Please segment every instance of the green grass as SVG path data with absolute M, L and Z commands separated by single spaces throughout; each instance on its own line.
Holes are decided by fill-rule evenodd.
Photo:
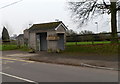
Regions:
M 97 41 L 93 42 L 93 44 L 107 44 L 112 42 L 109 41 Z M 77 45 L 81 45 L 88 44 L 92 44 L 92 42 L 77 42 Z M 76 42 L 67 42 L 66 45 L 76 45 Z
M 107 54 L 113 54 L 118 53 L 118 44 L 111 44 L 110 41 L 103 41 L 101 42 L 94 42 L 94 45 L 90 45 L 93 43 L 91 42 L 78 42 L 77 41 L 78 45 L 75 45 L 75 42 L 67 42 L 66 46 L 66 50 L 63 52 L 72 53 L 92 53 Z M 25 51 L 29 51 L 30 49 L 29 50 L 27 46 L 23 46 L 19 48 L 18 49 L 17 45 L 13 45 L 9 44 L 10 45 L 0 45 L 0 50 L 4 51 L 7 50 L 18 50 Z
M 0 51 L 13 50 L 18 50 L 25 51 L 29 51 L 29 50 L 27 46 L 18 47 L 17 45 L 6 44 L 8 45 L 0 45 Z
M 93 45 L 67 45 L 66 48 L 65 52 L 70 53 L 91 53 L 104 54 L 114 54 L 118 53 L 118 44 L 97 44 Z
M 95 41 L 92 43 L 92 42 L 67 42 L 66 45 L 76 45 L 76 44 L 77 43 L 77 45 L 82 45 L 91 44 L 110 44 L 112 42 L 110 41 Z M 120 44 L 120 41 L 119 42 Z
M 26 51 L 30 51 L 30 50 L 27 46 L 23 46 L 21 47 L 17 50 Z
M 17 45 L 0 45 L 0 51 L 10 50 L 14 50 L 17 49 Z
M 2 49 L 2 45 L 0 45 L 0 52 Z

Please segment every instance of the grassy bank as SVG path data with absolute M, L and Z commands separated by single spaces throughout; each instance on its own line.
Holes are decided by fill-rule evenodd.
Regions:
M 65 52 L 68 53 L 89 53 L 87 54 L 91 53 L 102 54 L 114 54 L 118 53 L 118 44 L 100 44 L 90 45 L 86 44 L 88 45 L 67 45 L 66 48 Z

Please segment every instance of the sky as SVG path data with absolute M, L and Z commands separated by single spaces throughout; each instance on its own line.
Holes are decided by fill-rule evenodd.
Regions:
M 64 23 L 68 28 L 68 29 L 72 29 L 77 32 L 79 32 L 83 30 L 89 30 L 95 32 L 104 32 L 104 31 L 108 32 L 112 31 L 110 29 L 110 16 L 108 15 L 102 15 L 94 18 L 96 19 L 89 21 L 89 23 L 88 24 L 83 26 L 83 27 L 78 28 L 77 25 L 78 24 L 73 23 L 72 19 L 71 18 L 71 13 L 68 9 L 68 6 L 67 1 L 69 0 L 23 0 L 20 2 L 5 8 L 1 9 L 0 10 L 0 34 L 1 34 L 3 26 L 6 26 L 10 35 L 17 34 L 17 35 L 23 33 L 23 30 L 27 28 L 29 28 L 29 24 L 44 23 L 51 22 L 55 22 L 56 19 L 58 19 Z M 0 0 L 0 8 L 4 6 L 14 2 L 18 1 L 20 0 Z M 95 24 L 96 21 L 99 24 Z

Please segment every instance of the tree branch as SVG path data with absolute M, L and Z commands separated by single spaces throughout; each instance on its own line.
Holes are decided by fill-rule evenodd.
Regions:
M 110 5 L 107 5 L 105 1 L 103 0 L 103 3 L 106 9 L 110 9 Z

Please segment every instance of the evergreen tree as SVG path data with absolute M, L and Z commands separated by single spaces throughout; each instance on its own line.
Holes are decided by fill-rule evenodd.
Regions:
M 3 27 L 2 36 L 2 42 L 9 42 L 10 41 L 10 37 L 8 31 L 5 27 Z

